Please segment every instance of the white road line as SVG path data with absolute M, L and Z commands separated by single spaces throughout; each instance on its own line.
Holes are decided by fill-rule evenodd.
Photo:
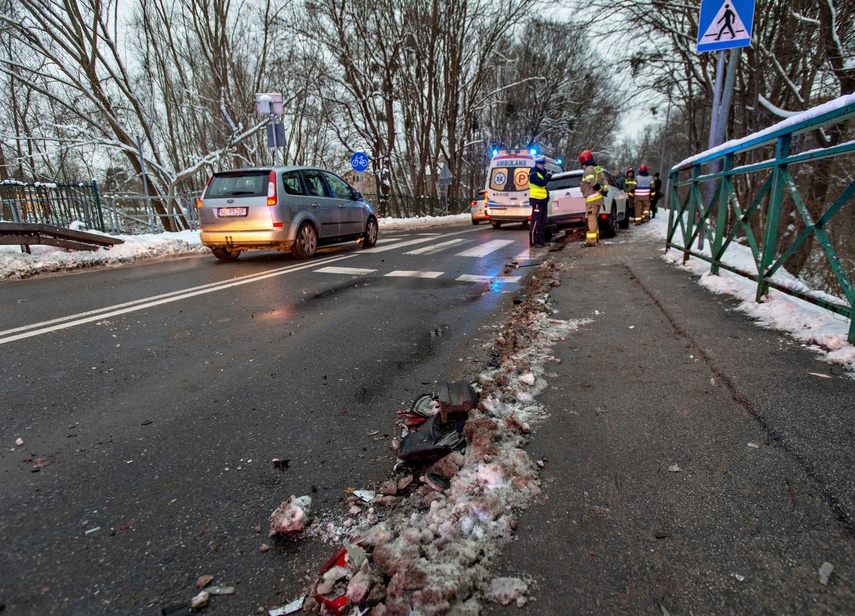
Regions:
M 395 270 L 384 275 L 387 277 L 401 277 L 424 278 L 432 279 L 437 278 L 443 274 L 443 272 L 427 271 L 413 271 Z
M 464 239 L 454 239 L 431 246 L 424 247 L 403 253 L 409 255 L 422 255 L 433 254 L 437 252 L 440 252 L 446 249 L 469 241 Z
M 420 244 L 434 240 L 436 236 L 431 236 L 429 237 L 425 237 L 418 239 L 400 242 L 380 247 L 376 246 L 371 248 L 362 250 L 360 254 L 370 254 L 383 252 L 412 245 Z
M 467 230 L 444 234 L 434 233 L 427 237 L 405 241 L 396 242 L 382 247 L 378 246 L 362 250 L 359 254 L 371 254 L 419 244 L 431 241 L 442 235 L 448 236 L 473 233 L 479 229 L 469 229 Z
M 456 256 L 465 257 L 482 257 L 515 242 L 512 240 L 493 240 L 482 245 L 474 247 L 457 254 Z
M 529 247 L 529 248 L 515 256 L 514 259 L 520 261 L 528 260 L 534 257 L 534 251 L 533 247 Z
M 108 318 L 209 293 L 243 285 L 305 269 L 318 267 L 318 260 L 307 264 L 285 266 L 272 271 L 249 275 L 229 281 L 204 285 L 181 291 L 174 292 L 89 311 L 0 332 L 0 344 L 3 344 Z M 351 258 L 356 255 L 345 255 L 321 261 L 329 263 Z M 33 330 L 22 333 L 12 334 L 28 329 Z
M 455 279 L 458 281 L 465 282 L 484 282 L 491 283 L 495 282 L 504 283 L 518 283 L 521 277 L 517 276 L 500 276 L 496 277 L 481 275 L 472 275 L 464 274 Z
M 373 273 L 379 270 L 374 269 L 355 268 L 341 267 L 334 267 L 326 267 L 315 270 L 315 273 L 345 274 L 348 275 L 361 275 Z

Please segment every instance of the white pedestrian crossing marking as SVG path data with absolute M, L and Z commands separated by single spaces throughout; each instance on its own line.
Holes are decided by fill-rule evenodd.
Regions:
M 354 268 L 329 266 L 315 270 L 315 272 L 322 273 L 338 274 L 357 275 L 363 275 L 372 273 L 378 271 L 374 269 Z
M 521 277 L 517 276 L 502 276 L 494 277 L 483 275 L 473 275 L 465 274 L 458 277 L 456 280 L 463 282 L 483 282 L 490 283 L 494 282 L 505 283 L 518 283 Z
M 424 237 L 417 239 L 407 241 L 397 242 L 387 245 L 381 247 L 377 246 L 363 250 L 362 254 L 370 254 L 382 252 L 413 245 L 426 243 L 436 239 L 433 235 L 429 237 Z
M 493 240 L 482 245 L 474 247 L 457 254 L 456 256 L 463 257 L 481 257 L 485 256 L 510 244 L 515 242 L 512 240 Z
M 402 277 L 425 278 L 434 279 L 432 278 L 437 278 L 443 274 L 443 272 L 429 271 L 415 271 L 395 270 L 384 275 L 387 277 Z
M 513 260 L 519 261 L 523 261 L 531 259 L 534 255 L 534 251 L 533 247 L 529 247 L 529 248 L 515 256 Z
M 454 239 L 431 246 L 428 246 L 403 253 L 407 255 L 426 255 L 435 253 L 468 241 L 464 239 Z

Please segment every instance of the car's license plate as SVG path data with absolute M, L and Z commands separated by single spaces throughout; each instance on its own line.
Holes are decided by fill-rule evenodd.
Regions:
M 247 216 L 247 207 L 230 207 L 228 208 L 218 208 L 218 217 L 238 217 Z

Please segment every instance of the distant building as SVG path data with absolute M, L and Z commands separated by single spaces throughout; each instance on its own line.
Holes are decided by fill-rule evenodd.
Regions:
M 360 174 L 354 170 L 350 170 L 343 175 L 344 179 L 357 190 L 366 195 L 375 195 L 378 193 L 377 186 L 377 182 L 375 176 L 370 172 L 366 171 L 362 173 L 362 183 L 360 183 Z

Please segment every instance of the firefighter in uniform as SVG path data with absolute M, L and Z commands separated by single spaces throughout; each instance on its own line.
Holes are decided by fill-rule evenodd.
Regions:
M 545 235 L 547 220 L 548 191 L 546 186 L 553 173 L 545 171 L 545 157 L 540 155 L 535 158 L 535 167 L 529 171 L 529 199 L 532 209 L 530 229 L 530 246 L 545 246 Z
M 653 178 L 648 174 L 648 168 L 646 164 L 641 164 L 636 179 L 635 201 L 636 225 L 650 221 L 650 204 L 651 186 Z M 641 217 L 637 218 L 640 211 Z
M 631 213 L 633 221 L 640 219 L 640 213 L 635 212 L 635 191 L 636 187 L 635 172 L 633 168 L 629 168 L 626 173 L 625 184 L 625 190 L 627 198 L 627 217 Z
M 604 196 L 608 191 L 605 175 L 600 167 L 596 165 L 591 150 L 584 150 L 577 159 L 583 169 L 583 175 L 580 185 L 581 192 L 585 198 L 587 230 L 583 246 L 589 247 L 597 245 L 599 235 L 597 217 L 604 202 Z

